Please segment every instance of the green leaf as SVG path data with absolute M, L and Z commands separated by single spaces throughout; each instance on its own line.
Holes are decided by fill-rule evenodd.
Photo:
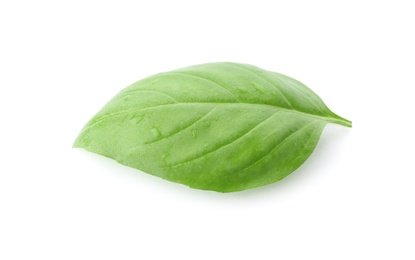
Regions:
M 232 63 L 212 63 L 189 67 L 152 76 L 137 82 L 121 91 L 94 116 L 83 129 L 76 140 L 74 146 L 114 159 L 122 164 L 133 167 L 168 180 L 184 184 L 194 188 L 226 192 L 238 191 L 261 186 L 275 182 L 287 176 L 301 165 L 312 153 L 326 124 L 333 123 L 351 127 L 351 122 L 331 112 L 323 102 L 314 92 L 298 81 L 281 74 L 264 70 L 251 65 Z

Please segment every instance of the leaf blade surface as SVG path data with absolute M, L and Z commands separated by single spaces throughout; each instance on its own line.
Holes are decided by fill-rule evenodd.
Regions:
M 284 75 L 263 70 L 250 65 L 231 63 L 212 63 L 193 66 L 152 76 L 135 83 L 123 90 L 102 108 L 86 125 L 74 143 L 74 147 L 79 147 L 112 158 L 125 165 L 133 167 L 154 175 L 195 188 L 226 192 L 237 191 L 262 186 L 280 180 L 296 169 L 310 156 L 316 145 L 326 123 L 336 123 L 351 127 L 351 122 L 334 114 L 315 93 L 301 83 Z

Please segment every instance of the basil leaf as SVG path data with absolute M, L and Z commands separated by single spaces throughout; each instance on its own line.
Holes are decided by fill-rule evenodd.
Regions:
M 250 65 L 233 63 L 213 63 L 189 67 L 152 76 L 137 82 L 121 91 L 94 116 L 83 129 L 76 140 L 74 146 L 114 159 L 120 163 L 169 180 L 187 185 L 194 188 L 226 192 L 238 191 L 261 186 L 275 182 L 287 176 L 301 165 L 312 153 L 326 124 L 333 123 L 351 127 L 351 122 L 331 112 L 323 102 L 314 92 L 298 81 L 281 74 L 264 70 Z

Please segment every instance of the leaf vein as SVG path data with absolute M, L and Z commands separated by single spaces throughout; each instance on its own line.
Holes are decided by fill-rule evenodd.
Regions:
M 135 111 L 152 109 L 157 108 L 168 106 L 177 105 L 188 104 L 193 105 L 197 104 L 201 105 L 206 104 L 206 105 L 210 104 L 233 105 L 244 105 L 263 106 L 270 107 L 281 110 L 289 111 L 303 115 L 335 123 L 347 125 L 348 124 L 345 120 L 330 117 L 311 114 L 303 112 L 296 110 L 289 109 L 266 104 L 250 103 L 240 103 L 218 102 L 179 102 L 177 103 L 170 103 L 153 106 L 126 110 L 111 114 L 102 117 L 98 119 L 90 125 L 86 125 L 88 126 L 81 131 L 83 131 L 102 121 L 106 120 L 112 117 Z
M 238 68 L 241 70 L 243 70 L 251 73 L 251 74 L 264 80 L 273 86 L 275 90 L 277 90 L 288 104 L 293 110 L 294 108 L 294 107 L 287 97 L 279 87 L 269 80 L 262 75 L 259 74 L 247 68 L 237 65 L 233 63 L 226 63 L 236 68 Z
M 211 151 L 200 156 L 193 158 L 191 158 L 187 160 L 171 166 L 166 166 L 169 167 L 175 167 L 200 159 L 221 149 L 232 144 L 245 136 L 249 135 L 251 132 L 265 122 L 279 112 L 280 111 L 276 111 L 269 116 L 262 120 L 256 125 L 252 128 L 250 129 L 246 132 L 227 143 L 221 145 L 217 147 Z
M 195 75 L 188 72 L 186 72 L 172 71 L 167 73 L 174 74 L 172 73 L 176 74 L 193 77 L 201 79 L 207 81 L 211 82 L 225 90 L 233 96 L 238 102 L 242 103 L 234 93 L 232 92 L 227 88 L 217 82 L 214 81 L 205 77 L 203 77 L 199 75 Z
M 274 151 L 284 144 L 285 143 L 296 134 L 298 133 L 305 128 L 315 122 L 316 121 L 309 122 L 311 123 L 306 124 L 300 128 L 295 131 L 291 133 L 282 140 L 281 141 L 280 143 L 265 155 L 252 163 L 246 167 L 241 170 L 241 172 L 246 170 L 256 165 L 266 158 L 268 156 Z
M 122 94 L 130 94 L 136 92 L 152 92 L 161 94 L 170 98 L 177 103 L 178 103 L 178 101 L 170 95 L 160 91 L 152 90 L 141 89 L 138 89 L 128 92 Z
M 149 142 L 144 143 L 146 144 L 150 144 L 155 143 L 178 134 L 183 131 L 194 125 L 202 120 L 212 112 L 216 106 L 211 109 L 204 115 L 183 128 L 176 132 L 174 132 L 166 136 L 164 136 L 161 138 L 153 140 Z
M 305 92 L 304 91 L 301 87 L 298 87 L 291 82 L 286 79 L 285 79 L 282 77 L 280 77 L 282 81 L 283 81 L 287 84 L 291 86 L 293 86 L 300 91 L 303 95 L 305 97 L 316 107 L 319 111 L 324 113 L 324 109 L 321 108 L 320 102 L 319 102 L 316 100 L 315 100 L 314 96 L 309 96 L 309 94 Z

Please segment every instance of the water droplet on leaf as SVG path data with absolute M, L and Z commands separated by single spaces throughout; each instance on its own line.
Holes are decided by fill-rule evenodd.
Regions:
M 159 137 L 161 134 L 160 130 L 156 127 L 152 127 L 154 128 L 151 128 L 151 131 L 155 137 Z

